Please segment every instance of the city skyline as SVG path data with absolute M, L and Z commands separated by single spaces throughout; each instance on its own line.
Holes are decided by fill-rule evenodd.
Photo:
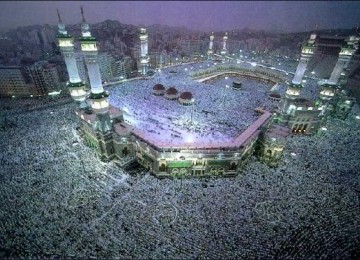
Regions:
M 307 31 L 312 30 L 317 24 L 319 29 L 349 29 L 358 24 L 358 17 L 360 17 L 360 2 L 342 2 L 338 1 L 330 2 L 319 1 L 303 2 L 292 2 L 274 1 L 270 2 L 258 1 L 254 2 L 242 1 L 230 2 L 210 1 L 167 1 L 163 2 L 155 1 L 146 2 L 142 1 L 133 2 L 125 1 L 120 2 L 98 1 L 87 2 L 81 1 L 76 2 L 54 1 L 34 1 L 30 2 L 20 1 L 12 2 L 6 1 L 1 3 L 0 13 L 3 21 L 0 27 L 2 32 L 19 27 L 38 24 L 44 24 L 57 25 L 56 9 L 59 9 L 64 24 L 75 24 L 81 22 L 80 6 L 84 6 L 85 16 L 89 23 L 95 23 L 110 19 L 126 24 L 149 26 L 155 24 L 174 26 L 184 26 L 192 30 L 209 31 L 230 30 L 248 28 L 258 30 L 285 32 Z

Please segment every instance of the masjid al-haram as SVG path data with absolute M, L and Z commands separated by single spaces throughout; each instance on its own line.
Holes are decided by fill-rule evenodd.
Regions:
M 224 33 L 215 46 L 215 33 L 208 34 L 208 50 L 190 61 L 152 68 L 148 47 L 148 32 L 144 27 L 138 30 L 139 51 L 137 75 L 108 82 L 101 79 L 97 41 L 81 7 L 81 37 L 77 39 L 70 35 L 58 12 L 59 23 L 56 39 L 67 71 L 66 96 L 25 99 L 17 98 L 1 99 L 0 158 L 1 162 L 0 179 L 0 257 L 7 259 L 19 258 L 162 259 L 229 259 L 242 258 L 319 259 L 358 259 L 360 255 L 360 148 L 360 108 L 348 87 L 349 74 L 357 72 L 360 39 L 358 31 L 340 39 L 333 36 L 323 36 L 314 30 L 299 44 L 300 54 L 295 63 L 279 57 L 276 67 L 229 52 L 227 44 L 233 34 Z M 90 83 L 81 80 L 74 48 L 80 48 Z

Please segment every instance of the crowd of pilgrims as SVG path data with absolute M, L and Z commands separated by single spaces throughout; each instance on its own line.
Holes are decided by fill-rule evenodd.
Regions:
M 252 156 L 237 177 L 230 178 L 170 179 L 157 179 L 139 166 L 124 170 L 111 163 L 102 163 L 93 150 L 84 144 L 77 131 L 78 122 L 74 112 L 76 104 L 67 104 L 26 113 L 11 114 L 3 124 L 0 134 L 0 186 L 1 214 L 0 229 L 0 257 L 150 258 L 264 258 L 268 257 L 291 258 L 356 258 L 360 244 L 360 209 L 359 205 L 360 169 L 360 120 L 355 117 L 359 112 L 358 105 L 345 121 L 330 118 L 325 126 L 327 130 L 321 130 L 314 136 L 292 136 L 287 142 L 283 158 L 278 168 L 270 168 Z
M 277 106 L 277 102 L 271 101 L 268 97 L 268 92 L 272 85 L 244 78 L 226 77 L 202 83 L 193 81 L 189 74 L 193 71 L 217 65 L 209 62 L 194 64 L 163 69 L 159 71 L 150 79 L 127 82 L 121 85 L 109 87 L 110 97 L 110 104 L 121 109 L 125 108 L 125 119 L 138 129 L 146 133 L 146 138 L 155 142 L 159 139 L 182 143 L 190 132 L 198 142 L 224 142 L 232 140 L 250 126 L 260 115 L 254 110 L 259 107 L 270 110 Z M 161 84 L 166 88 L 175 87 L 179 93 L 187 91 L 191 92 L 195 100 L 193 106 L 183 106 L 176 100 L 169 100 L 162 96 L 153 96 L 152 89 L 155 84 Z M 243 84 L 240 90 L 232 89 L 233 81 L 239 81 Z

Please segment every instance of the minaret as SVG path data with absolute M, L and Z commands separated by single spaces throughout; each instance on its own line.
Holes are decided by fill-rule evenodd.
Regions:
M 227 33 L 227 31 L 223 37 L 223 47 L 221 51 L 221 55 L 225 56 L 227 54 L 226 43 L 228 38 Z
M 352 56 L 355 53 L 356 49 L 356 38 L 354 37 L 350 37 L 342 47 L 340 51 L 339 56 L 337 62 L 327 83 L 332 85 L 336 85 L 337 84 L 341 74 L 347 67 Z
M 91 90 L 89 98 L 90 98 L 92 110 L 96 113 L 97 117 L 96 124 L 96 129 L 102 133 L 109 132 L 112 128 L 108 111 L 109 111 L 109 103 L 107 97 L 110 95 L 103 89 L 100 71 L 98 63 L 97 58 L 98 51 L 95 37 L 92 36 L 88 25 L 85 20 L 83 10 L 81 6 L 81 12 L 83 21 L 81 27 L 82 33 L 82 37 L 80 38 L 81 48 L 84 55 L 86 65 L 89 77 Z
M 296 107 L 292 104 L 295 100 L 296 99 L 300 97 L 300 93 L 302 86 L 301 84 L 289 84 L 286 91 L 282 108 L 282 113 L 286 115 L 293 115 L 295 111 Z
M 306 70 L 308 62 L 311 56 L 313 55 L 315 47 L 315 42 L 316 36 L 315 32 L 313 32 L 310 37 L 310 38 L 306 43 L 302 45 L 302 48 L 300 60 L 295 73 L 292 83 L 298 85 L 302 83 L 302 79 Z
M 294 100 L 300 97 L 300 92 L 303 86 L 302 81 L 303 76 L 306 70 L 307 64 L 314 51 L 315 47 L 315 43 L 316 35 L 314 31 L 310 37 L 310 38 L 306 43 L 302 45 L 302 50 L 300 60 L 298 65 L 293 79 L 291 84 L 289 84 L 286 91 L 282 108 L 282 113 L 286 115 L 292 115 L 295 111 L 296 107 L 292 104 Z
M 140 31 L 141 52 L 141 61 L 140 59 L 141 67 L 141 71 L 142 75 L 147 75 L 148 68 L 149 64 L 148 47 L 148 35 L 145 28 L 141 28 Z
M 212 31 L 212 34 L 210 36 L 209 48 L 207 52 L 208 58 L 209 59 L 211 59 L 213 54 L 213 46 L 214 34 Z
M 57 12 L 59 21 L 58 26 L 58 33 L 57 37 L 60 50 L 64 58 L 67 70 L 69 77 L 69 82 L 67 83 L 71 96 L 76 102 L 80 103 L 81 108 L 82 107 L 86 106 L 85 100 L 86 98 L 86 93 L 84 89 L 84 85 L 81 80 L 79 74 L 74 53 L 74 46 L 73 37 L 68 34 L 62 21 L 58 9 Z

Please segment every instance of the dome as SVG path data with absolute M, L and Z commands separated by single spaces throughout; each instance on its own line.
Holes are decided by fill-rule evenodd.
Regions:
M 193 104 L 194 103 L 194 99 L 192 93 L 190 92 L 183 92 L 179 97 L 178 101 L 181 102 L 179 103 L 185 106 L 189 106 Z
M 165 87 L 161 84 L 156 84 L 155 86 L 154 84 L 153 90 L 162 91 L 166 90 L 165 89 Z
M 191 92 L 185 92 L 181 93 L 179 98 L 185 100 L 190 100 L 194 97 L 193 96 Z
M 178 91 L 175 89 L 177 88 L 171 87 L 167 89 L 165 94 L 165 98 L 169 99 L 170 100 L 176 100 L 178 96 Z
M 170 88 L 166 90 L 166 94 L 169 95 L 177 95 L 178 93 L 177 89 L 173 87 L 170 87 Z

